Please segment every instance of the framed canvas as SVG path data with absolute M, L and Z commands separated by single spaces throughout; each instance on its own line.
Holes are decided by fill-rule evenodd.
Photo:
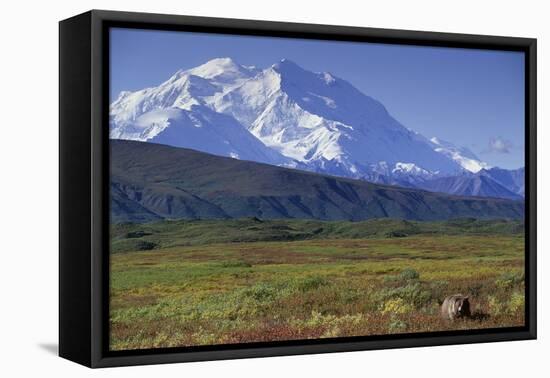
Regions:
M 59 355 L 90 367 L 145 364 L 531 339 L 536 338 L 536 39 L 100 11 L 95 10 L 60 22 L 60 198 Z

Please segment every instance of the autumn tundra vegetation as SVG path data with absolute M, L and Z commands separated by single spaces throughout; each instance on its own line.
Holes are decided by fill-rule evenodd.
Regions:
M 112 350 L 117 350 L 342 337 L 522 326 L 524 322 L 524 226 L 522 221 L 462 219 L 433 222 L 420 222 L 386 219 L 358 222 L 303 220 L 266 220 L 247 218 L 230 220 L 164 221 L 142 224 L 124 223 L 111 225 L 111 248 L 110 345 Z M 443 299 L 458 292 L 469 297 L 470 316 L 455 317 L 453 322 L 441 317 Z

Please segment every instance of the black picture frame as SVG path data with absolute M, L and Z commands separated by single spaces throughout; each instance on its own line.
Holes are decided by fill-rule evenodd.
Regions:
M 101 367 L 289 355 L 488 342 L 536 339 L 536 51 L 536 39 L 335 26 L 152 14 L 94 10 L 59 22 L 59 81 L 60 172 L 59 272 L 59 356 L 90 367 Z M 526 327 L 479 330 L 313 340 L 112 352 L 108 350 L 109 240 L 109 165 L 108 120 L 109 98 L 109 49 L 108 28 L 113 26 L 146 29 L 191 31 L 213 33 L 333 40 L 374 42 L 381 43 L 520 51 L 525 53 L 525 110 L 526 214 L 525 218 L 526 242 Z

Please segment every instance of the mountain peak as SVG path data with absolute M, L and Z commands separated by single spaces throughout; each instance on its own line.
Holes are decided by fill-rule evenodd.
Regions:
M 296 63 L 291 60 L 287 58 L 283 58 L 277 63 L 279 64 L 286 65 L 290 65 L 299 66 Z
M 305 69 L 294 62 L 286 58 L 283 58 L 278 62 L 272 65 L 271 68 L 278 73 L 282 75 L 294 77 L 303 79 L 304 77 L 308 77 L 312 80 L 320 80 L 327 85 L 331 85 L 335 83 L 337 79 L 333 74 L 327 71 L 327 72 L 316 73 Z
M 305 71 L 304 69 L 294 62 L 286 58 L 285 57 L 271 67 L 276 71 L 280 73 L 288 73 L 293 72 L 300 73 Z
M 237 69 L 241 66 L 232 59 L 228 57 L 222 57 L 220 58 L 215 58 L 208 61 L 197 67 L 192 69 L 192 71 L 197 71 L 218 70 Z
M 244 66 L 239 64 L 229 57 L 221 57 L 212 59 L 201 65 L 185 72 L 188 74 L 199 76 L 205 79 L 220 79 L 224 82 L 228 81 L 232 82 L 236 80 L 249 78 L 255 75 L 259 70 L 252 66 Z
M 241 70 L 239 68 L 247 69 L 241 66 L 228 57 L 221 57 L 212 59 L 196 67 L 189 69 L 179 69 L 167 82 L 172 82 L 178 80 L 183 77 L 187 77 L 191 75 L 200 77 L 206 79 L 211 79 L 222 74 L 227 71 L 232 72 L 237 72 Z
M 232 66 L 239 65 L 232 58 L 228 57 L 217 57 L 219 58 L 214 58 L 210 60 L 203 64 L 204 65 L 208 65 L 227 66 Z
M 200 150 L 212 151 L 213 138 L 220 142 L 219 154 L 275 164 L 299 165 L 303 169 L 356 178 L 368 178 L 373 172 L 370 167 L 384 161 L 396 171 L 387 170 L 388 177 L 410 175 L 422 177 L 428 175 L 453 175 L 465 169 L 474 173 L 487 166 L 470 152 L 439 139 L 429 140 L 417 133 L 413 134 L 392 117 L 381 103 L 365 95 L 346 80 L 326 71 L 310 71 L 285 58 L 264 69 L 241 65 L 227 57 L 216 57 L 197 67 L 181 71 L 179 75 L 157 87 L 129 94 L 111 105 L 111 137 L 120 139 L 155 140 L 162 138 L 163 143 L 180 146 L 193 146 Z M 157 111 L 174 108 L 187 111 L 180 118 L 168 117 Z M 203 117 L 211 127 L 199 126 L 193 119 Z M 240 135 L 241 142 L 228 136 Z M 240 134 L 250 135 L 258 144 Z M 237 134 L 238 125 L 243 133 Z

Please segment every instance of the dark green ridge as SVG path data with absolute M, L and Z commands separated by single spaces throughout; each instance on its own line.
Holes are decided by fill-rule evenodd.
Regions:
M 261 219 L 305 219 L 361 221 L 376 218 L 395 218 L 413 220 L 429 221 L 468 217 L 480 219 L 523 219 L 525 202 L 494 198 L 466 197 L 370 183 L 365 181 L 336 177 L 212 155 L 192 150 L 142 142 L 111 140 L 111 219 L 112 223 L 129 222 L 148 222 L 166 219 L 231 219 L 249 217 Z

